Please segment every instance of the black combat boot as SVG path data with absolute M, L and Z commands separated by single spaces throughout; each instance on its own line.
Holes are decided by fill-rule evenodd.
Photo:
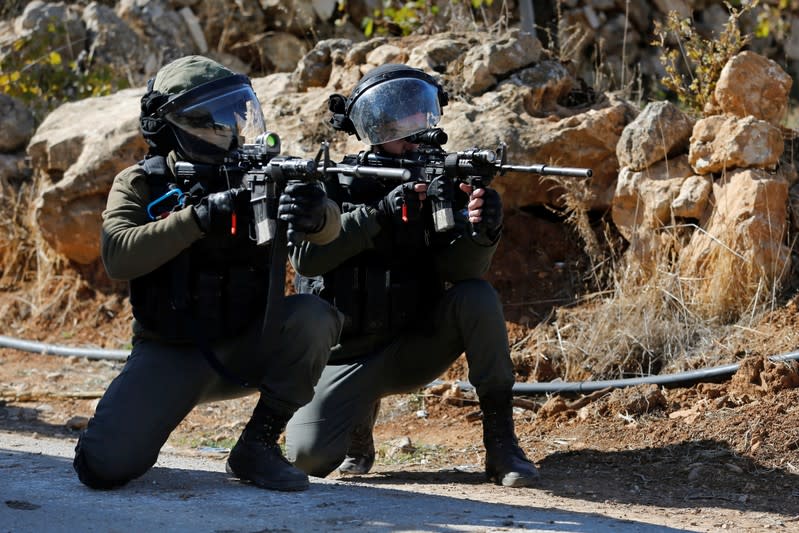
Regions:
M 489 480 L 497 484 L 510 487 L 523 487 L 531 485 L 540 478 L 536 468 L 519 446 L 515 433 L 512 415 L 512 395 L 509 390 L 507 393 L 491 393 L 479 399 L 483 415 L 483 440 L 486 451 L 485 462 L 486 474 Z
M 367 419 L 357 424 L 353 429 L 351 435 L 351 442 L 345 458 L 338 469 L 341 474 L 352 475 L 360 475 L 367 474 L 373 466 L 376 455 L 373 436 L 373 429 L 379 410 L 381 400 L 377 400 L 372 411 Z
M 309 488 L 309 480 L 307 474 L 292 465 L 283 455 L 278 442 L 279 437 L 285 428 L 291 415 L 274 413 L 263 401 L 259 401 L 250 420 L 230 453 L 226 466 L 227 472 L 243 481 L 251 483 L 261 488 L 286 491 L 299 491 Z

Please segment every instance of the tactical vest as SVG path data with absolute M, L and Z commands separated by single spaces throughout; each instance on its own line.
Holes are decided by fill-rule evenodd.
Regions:
M 153 271 L 130 282 L 130 300 L 134 317 L 145 328 L 166 339 L 178 341 L 195 341 L 200 337 L 209 341 L 234 336 L 244 331 L 257 319 L 261 317 L 266 306 L 269 274 L 268 259 L 268 247 L 258 247 L 245 230 L 234 235 L 207 236 L 198 240 L 173 259 Z M 152 198 L 158 198 L 168 191 L 173 178 L 163 158 L 158 156 L 139 163 L 145 171 Z M 155 217 L 168 216 L 170 204 L 155 207 Z M 237 213 L 240 227 L 248 227 L 251 215 Z
M 431 329 L 430 316 L 443 291 L 443 284 L 436 274 L 432 249 L 425 240 L 429 229 L 420 223 L 402 229 L 404 235 L 380 236 L 375 240 L 375 249 L 362 252 L 321 276 L 313 277 L 295 276 L 295 287 L 298 293 L 310 293 L 322 297 L 344 314 L 345 320 L 341 338 L 342 342 L 365 336 L 390 336 L 408 329 Z M 328 196 L 336 202 L 344 214 L 360 205 L 375 203 L 393 187 L 369 178 L 357 178 L 351 181 L 345 178 L 336 186 L 327 186 Z M 432 220 L 429 215 L 422 220 Z

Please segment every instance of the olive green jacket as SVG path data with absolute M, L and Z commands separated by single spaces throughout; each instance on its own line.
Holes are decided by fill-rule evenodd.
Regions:
M 130 280 L 149 273 L 170 260 L 203 236 L 203 232 L 198 225 L 191 208 L 184 208 L 162 219 L 151 221 L 147 214 L 147 205 L 153 199 L 147 183 L 145 171 L 138 164 L 121 171 L 115 178 L 108 196 L 106 208 L 102 214 L 101 254 L 104 265 L 111 279 Z M 340 229 L 340 211 L 335 202 L 328 200 L 325 225 L 320 232 L 305 236 L 309 242 L 324 244 L 336 238 Z M 173 165 L 175 156 L 169 155 L 168 164 Z
M 291 250 L 290 257 L 292 265 L 299 274 L 308 277 L 318 276 L 329 272 L 348 259 L 364 251 L 375 248 L 376 241 L 388 237 L 381 230 L 374 207 L 362 205 L 353 210 L 341 215 L 341 231 L 337 238 L 326 244 L 305 242 Z M 458 235 L 446 247 L 438 249 L 435 254 L 435 268 L 442 281 L 453 283 L 463 280 L 478 278 L 484 275 L 488 270 L 500 239 L 490 242 L 471 237 L 469 225 L 463 224 Z
M 326 244 L 304 242 L 290 250 L 290 262 L 299 275 L 307 277 L 321 276 L 330 272 L 347 260 L 361 253 L 385 245 L 383 241 L 391 238 L 388 233 L 382 231 L 375 208 L 367 205 L 361 205 L 341 215 L 341 231 L 337 238 Z M 500 239 L 499 235 L 494 241 L 489 241 L 484 237 L 471 237 L 471 225 L 458 213 L 455 237 L 446 246 L 436 247 L 433 253 L 434 265 L 419 265 L 420 271 L 426 271 L 428 275 L 437 274 L 441 282 L 452 284 L 468 279 L 480 278 L 487 272 Z M 379 346 L 386 341 L 387 337 L 364 337 L 344 341 L 333 349 L 331 359 L 346 359 L 359 356 Z M 428 271 L 431 267 L 435 269 L 435 274 Z

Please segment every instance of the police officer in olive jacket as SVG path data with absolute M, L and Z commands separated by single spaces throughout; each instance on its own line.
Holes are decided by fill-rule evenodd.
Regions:
M 101 248 L 104 265 L 111 278 L 129 281 L 133 316 L 133 349 L 121 373 L 111 382 L 77 445 L 74 466 L 81 481 L 92 488 L 106 489 L 119 486 L 145 473 L 156 461 L 161 448 L 177 425 L 198 403 L 236 397 L 260 391 L 260 399 L 228 459 L 227 471 L 239 479 L 267 489 L 302 490 L 309 486 L 308 476 L 285 460 L 277 441 L 291 415 L 311 399 L 315 385 L 341 330 L 341 315 L 326 302 L 312 295 L 294 295 L 282 300 L 274 327 L 263 325 L 269 282 L 269 246 L 258 246 L 251 237 L 249 193 L 226 174 L 187 181 L 175 178 L 178 161 L 216 168 L 243 143 L 253 143 L 256 136 L 264 132 L 264 116 L 248 79 L 203 56 L 187 56 L 164 66 L 150 82 L 142 101 L 141 130 L 151 149 L 146 159 L 116 175 L 103 216 Z M 280 217 L 310 242 L 322 246 L 337 237 L 340 229 L 340 210 L 315 183 L 289 182 L 280 200 Z
M 517 443 L 512 416 L 512 386 L 515 381 L 501 302 L 492 286 L 482 278 L 489 267 L 502 231 L 502 204 L 497 191 L 460 184 L 460 209 L 454 213 L 454 229 L 441 233 L 433 230 L 426 183 L 415 179 L 398 186 L 367 177 L 340 176 L 338 185 L 327 184 L 328 194 L 342 206 L 342 230 L 338 238 L 327 244 L 307 242 L 292 250 L 291 261 L 298 273 L 297 292 L 318 294 L 338 307 L 346 317 L 340 344 L 333 349 L 312 401 L 297 412 L 287 425 L 286 456 L 307 473 L 324 477 L 337 468 L 343 473 L 367 473 L 372 466 L 375 454 L 372 430 L 381 397 L 417 390 L 442 374 L 465 351 L 471 384 L 475 385 L 483 415 L 486 472 L 489 479 L 504 486 L 529 486 L 539 474 Z M 431 75 L 403 65 L 384 65 L 367 73 L 346 100 L 338 95 L 331 96 L 332 125 L 370 144 L 372 152 L 383 156 L 413 158 L 418 147 L 413 136 L 437 125 L 447 94 Z M 353 163 L 349 155 L 343 163 Z

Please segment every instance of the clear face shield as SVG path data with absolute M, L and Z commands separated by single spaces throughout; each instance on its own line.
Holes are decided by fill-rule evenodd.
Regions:
M 353 103 L 348 114 L 360 138 L 373 145 L 377 145 L 403 138 L 436 126 L 440 120 L 441 114 L 437 88 L 423 80 L 412 78 L 395 78 L 377 84 L 365 90 Z
M 164 118 L 173 128 L 180 152 L 190 161 L 211 164 L 221 163 L 228 154 L 245 143 L 254 143 L 257 136 L 265 132 L 265 121 L 258 99 L 247 81 L 237 81 L 237 76 L 235 80 L 225 79 L 213 81 L 190 90 L 164 105 L 161 109 Z

